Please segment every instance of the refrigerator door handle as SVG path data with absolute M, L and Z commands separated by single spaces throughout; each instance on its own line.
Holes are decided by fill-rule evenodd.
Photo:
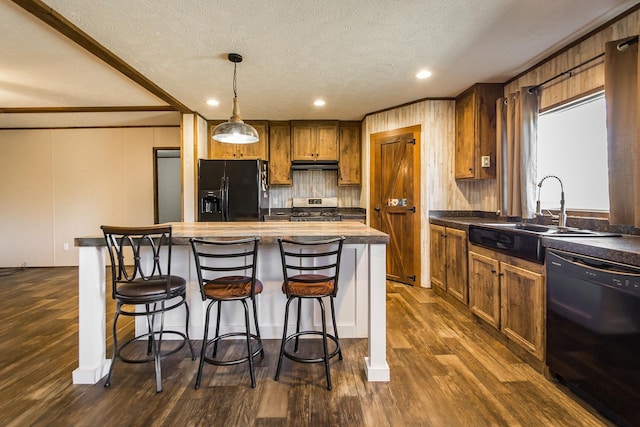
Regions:
M 224 180 L 225 180 L 224 187 L 224 192 L 225 196 L 224 201 L 224 221 L 229 221 L 229 177 L 225 177 Z
M 221 215 L 221 220 L 225 222 L 225 205 L 226 201 L 225 186 L 225 176 L 221 177 L 220 186 L 220 200 L 219 211 Z

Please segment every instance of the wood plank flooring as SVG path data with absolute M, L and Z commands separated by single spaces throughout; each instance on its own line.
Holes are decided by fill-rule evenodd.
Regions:
M 541 376 L 473 322 L 431 291 L 387 282 L 388 361 L 391 369 L 391 383 L 366 383 L 363 372 L 363 359 L 367 351 L 367 339 L 342 339 L 344 361 L 333 359 L 331 365 L 333 391 L 327 391 L 322 364 L 296 364 L 285 359 L 279 383 L 273 380 L 280 340 L 266 340 L 264 360 L 257 358 L 257 389 L 251 389 L 247 366 L 219 367 L 205 365 L 201 389 L 194 390 L 198 362 L 190 359 L 187 349 L 162 362 L 164 392 L 155 394 L 153 364 L 116 364 L 110 389 L 104 388 L 102 382 L 95 385 L 72 385 L 71 373 L 77 366 L 77 267 L 31 268 L 8 275 L 6 270 L 0 270 L 0 426 L 94 426 L 106 425 L 217 426 L 589 426 L 609 425 L 591 408 L 576 400 L 562 388 Z M 107 321 L 108 353 L 111 349 L 110 328 L 113 306 L 110 301 Z M 122 322 L 122 334 L 131 334 L 132 323 Z M 242 352 L 242 346 L 230 343 L 227 352 Z

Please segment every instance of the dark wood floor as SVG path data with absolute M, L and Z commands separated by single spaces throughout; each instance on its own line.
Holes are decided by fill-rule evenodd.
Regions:
M 269 426 L 552 426 L 607 426 L 589 407 L 585 408 L 562 389 L 533 370 L 469 319 L 429 290 L 388 283 L 388 360 L 391 370 L 391 383 L 366 383 L 363 373 L 363 359 L 367 350 L 367 340 L 343 339 L 344 361 L 332 360 L 333 391 L 326 391 L 322 366 L 298 364 L 285 360 L 280 382 L 274 380 L 279 340 L 266 340 L 266 355 L 257 365 L 257 389 L 250 388 L 247 366 L 221 367 L 205 366 L 202 388 L 193 390 L 198 361 L 192 361 L 185 350 L 163 362 L 164 392 L 155 394 L 152 365 L 116 365 L 111 388 L 107 389 L 101 385 L 72 385 L 71 373 L 77 366 L 77 268 L 31 268 L 8 275 L 6 270 L 0 270 L 0 426 L 190 425 Z M 131 324 L 123 324 L 123 333 L 130 333 Z M 233 345 L 227 351 L 236 351 Z

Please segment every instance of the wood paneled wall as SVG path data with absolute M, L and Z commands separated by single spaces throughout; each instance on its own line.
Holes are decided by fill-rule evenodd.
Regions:
M 594 35 L 537 67 L 505 86 L 505 94 L 513 93 L 523 86 L 536 85 L 604 52 L 604 46 L 606 42 L 636 35 L 640 32 L 640 11 L 635 11 Z M 544 86 L 541 92 L 541 109 L 545 109 L 603 88 L 604 82 L 604 74 L 603 57 L 578 69 L 570 75 L 563 76 Z
M 428 221 L 428 210 L 478 210 L 493 211 L 497 209 L 495 180 L 460 182 L 456 182 L 454 178 L 455 134 L 455 102 L 451 100 L 427 100 L 365 117 L 365 128 L 363 144 L 364 156 L 363 166 L 364 170 L 363 195 L 363 206 L 369 206 L 369 194 L 370 134 L 421 124 L 421 145 L 420 150 L 422 170 L 421 181 L 422 217 Z
M 454 178 L 455 134 L 455 102 L 451 100 L 428 100 L 370 115 L 365 118 L 363 145 L 363 167 L 362 206 L 369 206 L 370 194 L 370 134 L 416 125 L 421 125 L 421 144 L 420 148 L 421 164 L 421 186 L 420 190 L 421 204 L 421 260 L 422 268 L 420 282 L 421 286 L 430 286 L 429 255 L 429 227 L 428 210 L 472 210 L 495 211 L 497 207 L 496 184 L 495 180 L 460 182 L 456 182 Z

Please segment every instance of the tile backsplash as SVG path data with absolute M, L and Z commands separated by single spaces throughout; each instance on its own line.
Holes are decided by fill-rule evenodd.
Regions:
M 337 197 L 339 207 L 360 207 L 361 191 L 361 186 L 348 186 L 340 187 L 337 185 L 338 177 L 338 172 L 334 170 L 293 170 L 292 175 L 293 186 L 270 186 L 269 190 L 270 208 L 290 208 L 292 197 Z

